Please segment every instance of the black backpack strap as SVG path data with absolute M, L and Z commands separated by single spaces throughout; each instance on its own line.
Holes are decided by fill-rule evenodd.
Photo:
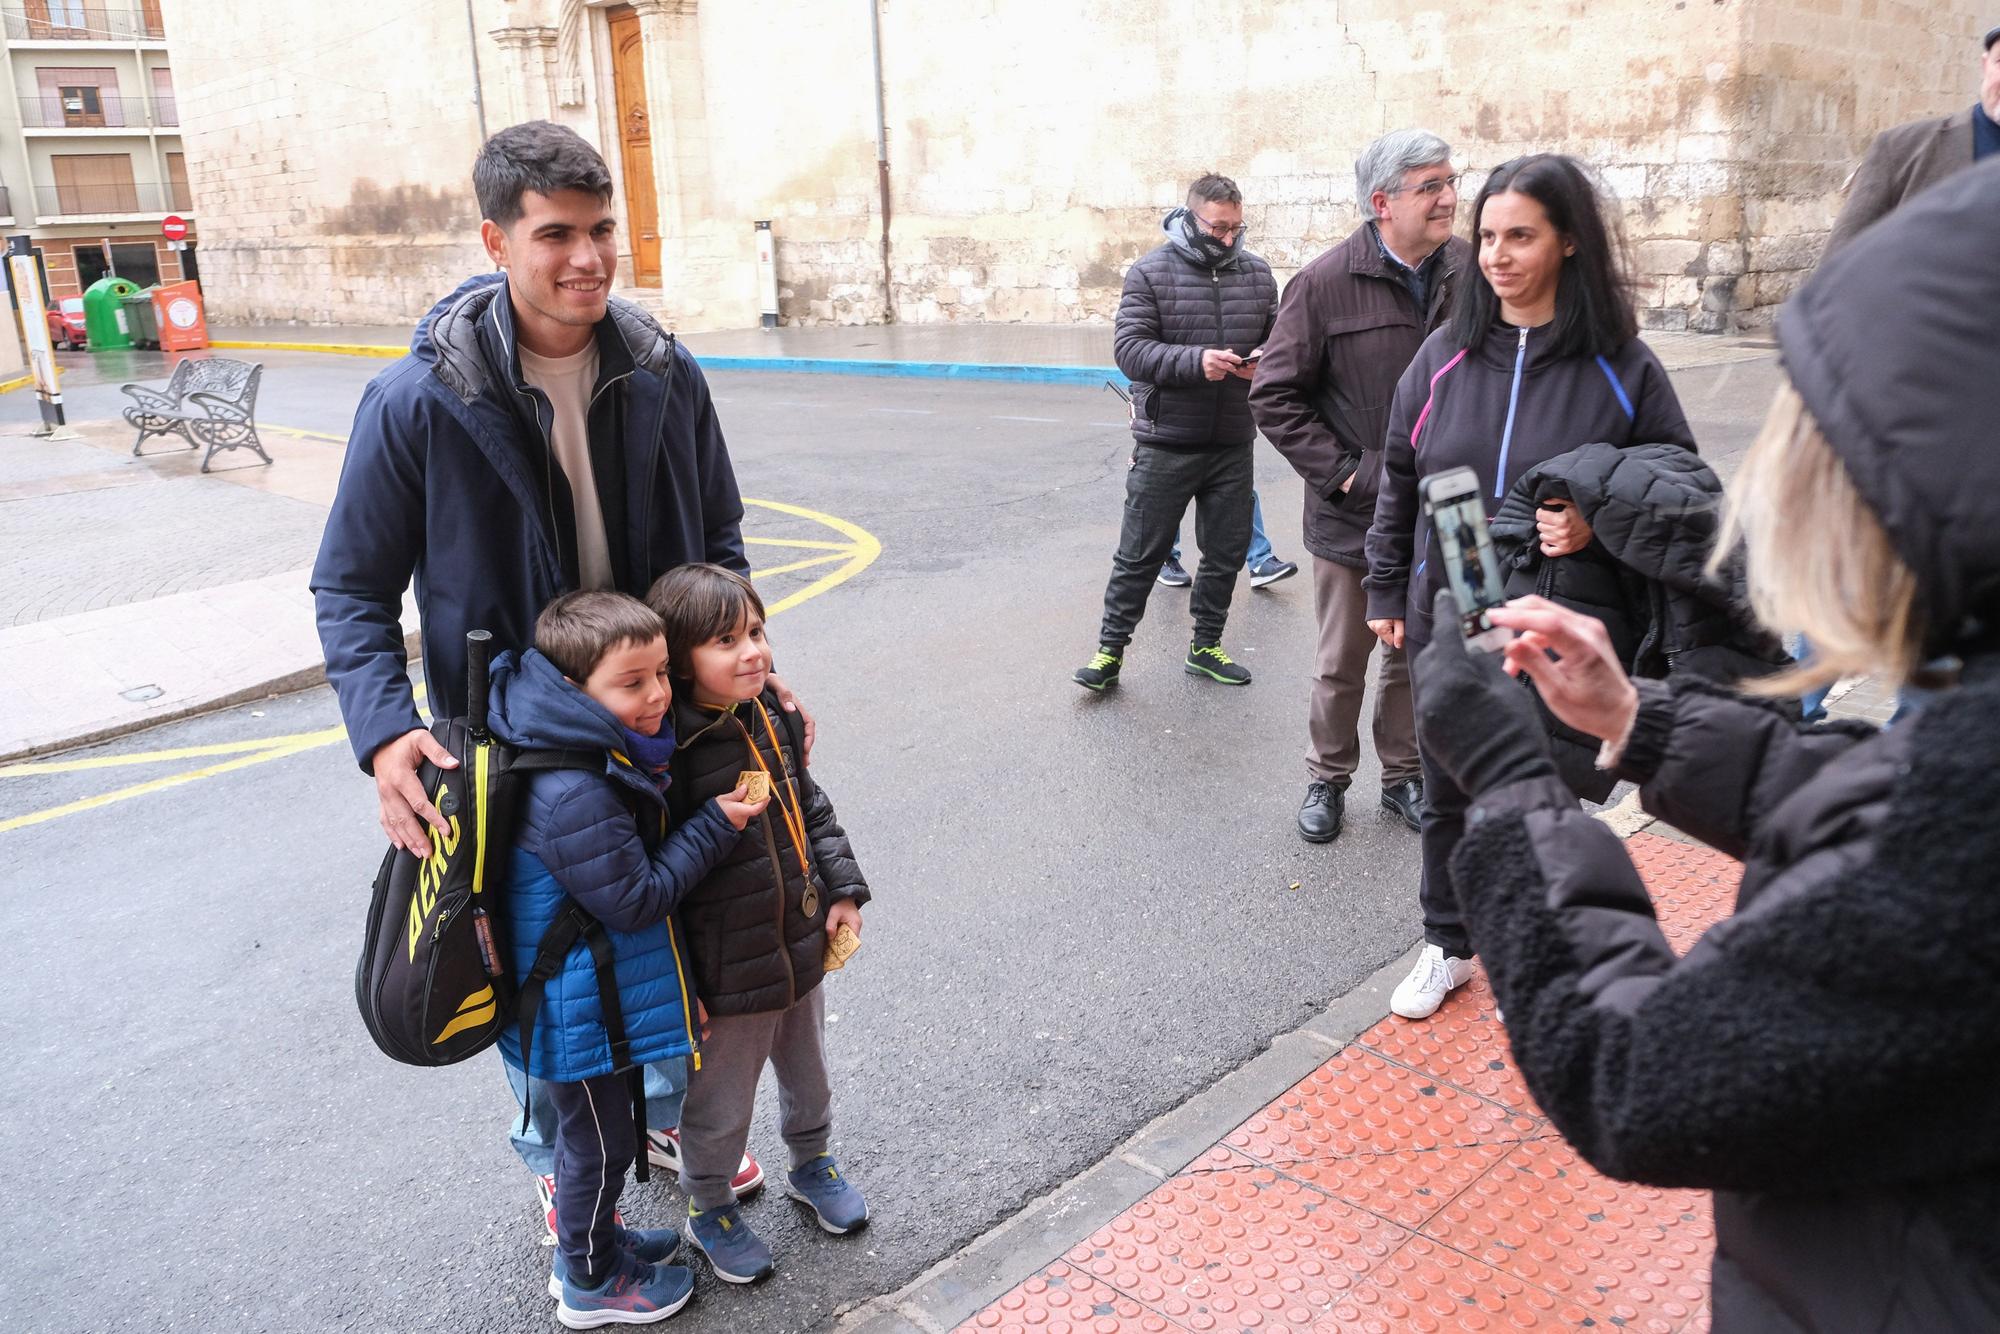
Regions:
M 516 752 L 509 766 L 511 771 L 526 772 L 567 769 L 573 769 L 602 774 L 605 770 L 605 756 L 603 752 L 577 749 L 526 749 Z
M 602 1019 L 606 1031 L 613 1071 L 631 1067 L 631 1086 L 636 1135 L 640 1147 L 635 1156 L 635 1177 L 641 1184 L 650 1180 L 648 1156 L 645 1149 L 646 1111 L 642 1069 L 631 1065 L 630 1044 L 625 1029 L 614 965 L 612 947 L 602 923 L 575 909 L 588 923 L 582 932 L 582 939 L 591 952 L 598 986 Z
M 635 1155 L 636 1177 L 641 1183 L 651 1180 L 645 1147 L 646 1107 L 642 1067 L 632 1065 L 616 977 L 611 943 L 602 924 L 571 900 L 545 932 L 531 970 L 517 991 L 518 1027 L 524 1074 L 523 1128 L 528 1125 L 532 1088 L 528 1080 L 531 1071 L 533 1035 L 547 983 L 561 970 L 571 950 L 580 939 L 591 952 L 613 1071 L 631 1067 L 631 1086 L 635 1124 L 641 1150 Z
M 547 983 L 559 971 L 583 929 L 583 924 L 594 921 L 571 901 L 553 921 L 542 937 L 535 960 L 527 976 L 521 980 L 516 992 L 516 1011 L 524 1081 L 522 1128 L 524 1133 L 529 1124 L 532 1095 L 532 1060 L 534 1031 Z

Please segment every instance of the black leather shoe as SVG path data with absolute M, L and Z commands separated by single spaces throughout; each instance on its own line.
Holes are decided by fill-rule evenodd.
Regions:
M 1297 825 L 1302 837 L 1308 842 L 1323 843 L 1333 841 L 1341 832 L 1344 801 L 1344 793 L 1322 781 L 1314 781 L 1308 785 L 1306 796 L 1297 816 Z
M 1412 778 L 1383 789 L 1381 799 L 1382 807 L 1400 816 L 1411 829 L 1420 831 L 1424 802 L 1424 793 L 1421 778 Z

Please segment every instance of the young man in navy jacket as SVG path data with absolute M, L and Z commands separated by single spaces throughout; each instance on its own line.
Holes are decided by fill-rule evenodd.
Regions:
M 430 709 L 439 718 L 465 713 L 465 633 L 476 628 L 492 632 L 495 651 L 529 648 L 537 613 L 560 593 L 602 587 L 641 596 L 657 576 L 680 564 L 706 560 L 746 574 L 738 486 L 705 379 L 693 358 L 644 311 L 609 296 L 618 251 L 611 176 L 601 156 L 572 130 L 539 120 L 507 128 L 486 141 L 473 168 L 484 246 L 499 272 L 471 278 L 437 305 L 419 325 L 409 353 L 368 384 L 357 411 L 343 470 L 311 580 L 326 664 L 358 762 L 376 781 L 382 827 L 392 842 L 420 856 L 429 853 L 428 825 L 445 827 L 416 779 L 419 762 L 454 763 L 423 727 L 408 676 L 400 614 L 403 592 L 414 580 Z M 676 1126 L 685 1064 L 677 1060 L 648 1068 L 649 1155 L 662 1169 L 678 1170 Z M 550 1127 L 539 1119 L 514 1141 L 525 1162 L 545 1182 L 552 1169 Z M 761 1185 L 762 1173 L 748 1157 L 734 1184 L 745 1194 Z

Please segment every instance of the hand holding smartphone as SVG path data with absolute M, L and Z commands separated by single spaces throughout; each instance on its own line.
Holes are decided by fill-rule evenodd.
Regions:
M 1506 602 L 1504 585 L 1476 475 L 1471 468 L 1457 467 L 1426 478 L 1421 486 L 1425 511 L 1437 535 L 1447 583 L 1460 610 L 1462 630 L 1469 645 L 1489 651 L 1499 652 L 1513 636 L 1513 631 L 1494 625 L 1486 613 Z

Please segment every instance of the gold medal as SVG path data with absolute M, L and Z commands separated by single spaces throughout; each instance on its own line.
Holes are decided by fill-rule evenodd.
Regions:
M 809 884 L 802 898 L 801 909 L 804 915 L 811 917 L 816 916 L 819 905 L 818 893 L 816 887 Z

